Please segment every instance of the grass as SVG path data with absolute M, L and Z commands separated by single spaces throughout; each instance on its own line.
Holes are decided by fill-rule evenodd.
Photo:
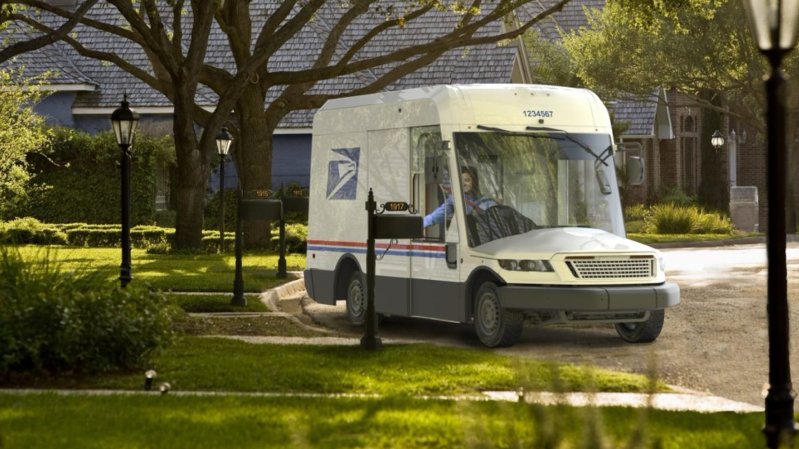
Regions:
M 233 294 L 213 294 L 209 295 L 187 294 L 176 294 L 172 293 L 166 295 L 169 299 L 174 301 L 183 309 L 189 313 L 223 313 L 246 312 L 268 312 L 268 308 L 260 299 L 258 295 L 245 295 L 245 299 L 247 303 L 245 307 L 231 305 Z
M 145 250 L 133 249 L 131 253 L 133 282 L 141 282 L 164 291 L 190 291 L 223 292 L 232 291 L 235 274 L 235 256 L 228 254 L 148 254 Z M 116 278 L 119 274 L 119 262 L 121 257 L 120 248 L 81 248 L 62 246 L 47 246 L 24 245 L 16 247 L 24 257 L 34 256 L 45 251 L 66 270 L 88 268 L 107 272 L 109 278 Z M 242 260 L 242 274 L 245 292 L 260 292 L 286 282 L 276 277 L 276 270 L 278 255 L 274 253 L 253 251 L 244 253 Z M 292 271 L 305 269 L 305 254 L 289 254 L 286 256 L 287 270 Z
M 645 244 L 672 243 L 682 243 L 686 244 L 704 242 L 719 242 L 745 238 L 762 236 L 764 234 L 752 233 L 736 233 L 732 235 L 728 234 L 662 234 L 628 233 L 626 238 Z
M 719 414 L 675 413 L 612 408 L 599 410 L 558 407 L 545 408 L 517 403 L 470 402 L 389 397 L 380 399 L 360 398 L 240 397 L 181 397 L 172 395 L 110 396 L 91 397 L 38 394 L 23 396 L 0 394 L 0 445 L 5 448 L 142 448 L 167 447 L 172 449 L 233 448 L 445 448 L 600 447 L 586 444 L 586 429 L 602 424 L 601 435 L 606 447 L 645 447 L 643 443 L 631 446 L 630 441 L 645 441 L 647 447 L 704 449 L 762 447 L 762 414 Z
M 410 345 L 387 345 L 383 350 L 375 352 L 365 351 L 358 346 L 275 345 L 246 343 L 230 339 L 185 337 L 153 359 L 151 365 L 159 374 L 159 381 L 167 381 L 178 391 L 216 391 L 345 394 L 351 393 L 385 395 L 448 395 L 476 393 L 488 390 L 515 390 L 521 386 L 530 391 L 551 390 L 555 384 L 562 391 L 603 391 L 644 392 L 649 390 L 651 382 L 644 376 L 499 355 L 489 351 L 418 344 Z M 7 381 L 6 385 L 40 388 L 91 388 L 137 390 L 142 386 L 143 368 L 140 372 L 86 376 L 17 377 Z

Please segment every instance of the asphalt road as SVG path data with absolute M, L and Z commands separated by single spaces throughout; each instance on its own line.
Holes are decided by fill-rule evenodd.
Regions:
M 611 325 L 527 327 L 520 342 L 513 347 L 495 350 L 503 353 L 591 365 L 638 373 L 653 373 L 671 384 L 757 405 L 763 405 L 762 390 L 768 378 L 768 342 L 766 308 L 766 255 L 765 244 L 705 248 L 663 249 L 668 278 L 681 286 L 682 304 L 667 311 L 664 329 L 657 341 L 650 344 L 628 344 L 620 339 Z M 470 326 L 413 319 L 392 318 L 379 326 L 379 334 L 382 338 L 433 342 L 437 344 L 482 348 Z M 787 253 L 791 330 L 791 363 L 794 368 L 799 366 L 795 341 L 799 331 L 799 294 L 799 243 L 789 243 Z M 349 325 L 345 318 L 343 301 L 334 307 L 321 305 L 306 300 L 305 309 L 318 320 L 331 327 L 356 334 L 362 331 Z

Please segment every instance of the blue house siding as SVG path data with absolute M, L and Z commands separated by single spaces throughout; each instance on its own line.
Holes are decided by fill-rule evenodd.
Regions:
M 42 99 L 34 108 L 34 112 L 45 117 L 47 124 L 53 126 L 60 126 L 76 128 L 75 118 L 71 112 L 71 107 L 75 99 L 76 92 L 55 92 Z
M 302 187 L 308 187 L 310 175 L 311 140 L 311 134 L 275 134 L 273 138 L 272 187 L 275 191 L 284 185 L 296 184 Z M 229 156 L 225 163 L 225 190 L 238 187 L 238 179 L 235 164 Z M 219 168 L 217 167 L 212 173 L 209 183 L 209 191 L 216 193 L 219 189 Z
M 273 138 L 272 187 L 276 189 L 283 185 L 297 184 L 303 187 L 309 187 L 311 155 L 311 134 L 275 134 Z

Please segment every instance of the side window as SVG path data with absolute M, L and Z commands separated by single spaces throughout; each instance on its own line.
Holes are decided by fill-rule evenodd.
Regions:
M 411 134 L 413 141 L 413 178 L 411 182 L 413 190 L 412 197 L 417 210 L 425 219 L 427 225 L 424 230 L 424 240 L 443 241 L 447 224 L 451 221 L 453 210 L 447 200 L 450 175 L 447 169 L 447 158 L 442 146 L 440 130 L 437 126 L 413 128 Z

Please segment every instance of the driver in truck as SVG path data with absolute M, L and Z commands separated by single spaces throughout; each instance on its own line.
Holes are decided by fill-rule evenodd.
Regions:
M 463 166 L 461 172 L 462 186 L 464 197 L 464 203 L 467 215 L 475 211 L 479 213 L 497 204 L 493 199 L 482 197 L 479 188 L 479 179 L 476 171 L 473 167 Z M 442 222 L 446 216 L 451 216 L 454 212 L 453 200 L 450 194 L 444 202 L 432 212 L 424 217 L 423 224 L 425 228 Z M 446 180 L 442 187 L 445 191 L 450 192 L 449 185 Z

